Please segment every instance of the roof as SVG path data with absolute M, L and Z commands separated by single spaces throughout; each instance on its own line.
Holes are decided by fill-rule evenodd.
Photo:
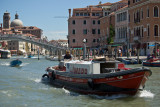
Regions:
M 109 6 L 113 4 L 109 2 L 108 2 L 107 3 L 96 5 L 99 6 Z
M 76 8 L 72 10 L 75 11 L 90 11 L 88 10 L 97 11 L 102 11 L 102 8 L 95 7 L 91 6 L 89 6 L 85 8 Z
M 112 4 L 121 3 L 128 3 L 128 0 L 123 0 L 119 1 Z
M 117 10 L 118 11 L 120 11 L 128 7 L 128 5 L 125 6 Z
M 41 30 L 41 29 L 35 26 L 15 26 L 15 30 L 16 29 L 22 30 L 20 29 L 25 30 Z
M 28 33 L 24 35 L 27 36 L 33 36 L 31 37 L 36 36 Z

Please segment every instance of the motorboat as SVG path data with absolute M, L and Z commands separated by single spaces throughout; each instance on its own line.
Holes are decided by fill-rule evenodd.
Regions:
M 122 58 L 122 62 L 125 64 L 138 64 L 138 63 L 137 59 L 131 58 Z
M 21 65 L 22 63 L 22 61 L 18 59 L 11 61 L 10 64 L 11 67 L 17 67 Z
M 142 62 L 144 63 L 142 64 L 143 66 L 156 67 L 160 67 L 160 58 L 152 58 L 150 59 Z
M 147 80 L 148 80 L 152 73 L 150 69 L 144 67 L 134 68 L 126 68 L 124 64 L 124 63 L 118 61 L 112 60 L 114 61 L 104 59 L 102 60 L 82 61 L 78 60 L 74 60 L 67 62 L 62 61 L 56 66 L 47 67 L 46 72 L 42 77 L 43 78 L 48 78 L 50 83 L 55 86 L 58 87 L 62 87 L 71 91 L 73 91 L 82 94 L 91 94 L 103 96 L 108 95 L 114 95 L 121 94 L 134 95 L 145 87 L 145 84 Z

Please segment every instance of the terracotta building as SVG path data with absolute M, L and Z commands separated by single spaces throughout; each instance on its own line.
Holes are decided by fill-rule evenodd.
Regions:
M 69 47 L 76 48 L 83 47 L 83 39 L 86 39 L 86 46 L 89 47 L 94 47 L 98 46 L 99 42 L 100 32 L 100 22 L 99 18 L 103 16 L 102 8 L 98 6 L 88 6 L 85 8 L 79 8 L 73 9 L 73 13 L 71 17 L 71 9 L 69 9 L 69 13 L 68 26 L 68 39 Z
M 129 24 L 129 32 L 130 42 L 130 46 L 132 49 L 133 50 L 137 48 L 140 48 L 140 55 L 146 55 L 151 54 L 153 53 L 153 49 L 155 48 L 154 44 L 156 43 L 160 43 L 160 0 L 128 0 Z
M 85 8 L 79 8 L 73 9 L 73 13 L 71 16 L 71 9 L 69 9 L 68 29 L 68 37 L 69 47 L 77 48 L 78 47 L 83 47 L 83 39 L 86 39 L 86 46 L 90 48 L 100 47 L 101 46 L 105 44 L 107 44 L 107 39 L 109 36 L 109 28 L 112 23 L 113 28 L 114 26 L 115 20 L 114 11 L 118 10 L 118 9 L 123 7 L 127 5 L 128 1 L 126 0 L 121 0 L 121 1 L 114 3 L 107 3 L 101 4 L 101 2 L 98 3 L 100 4 L 93 6 L 88 6 Z

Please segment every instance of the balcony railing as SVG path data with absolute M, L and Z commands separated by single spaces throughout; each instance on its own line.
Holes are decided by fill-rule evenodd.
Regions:
M 135 42 L 140 42 L 141 40 L 142 39 L 138 36 L 134 36 L 133 39 Z

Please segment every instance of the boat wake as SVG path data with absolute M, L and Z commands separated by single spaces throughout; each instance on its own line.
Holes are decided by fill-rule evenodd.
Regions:
M 97 99 L 105 99 L 110 100 L 124 98 L 129 97 L 129 95 L 119 94 L 117 95 L 108 96 L 108 95 L 104 96 L 92 95 L 88 95 L 92 98 Z
M 29 64 L 30 63 L 23 63 L 19 66 L 23 67 L 21 66 L 25 66 Z
M 5 66 L 9 66 L 11 64 L 8 62 L 2 62 L 4 63 L 0 63 L 0 65 Z
M 144 90 L 140 92 L 138 96 L 140 97 L 149 98 L 154 98 L 154 94 L 149 91 L 145 90 Z
M 73 92 L 68 90 L 63 87 L 62 89 L 65 93 L 66 94 L 72 96 L 79 96 L 80 94 Z

